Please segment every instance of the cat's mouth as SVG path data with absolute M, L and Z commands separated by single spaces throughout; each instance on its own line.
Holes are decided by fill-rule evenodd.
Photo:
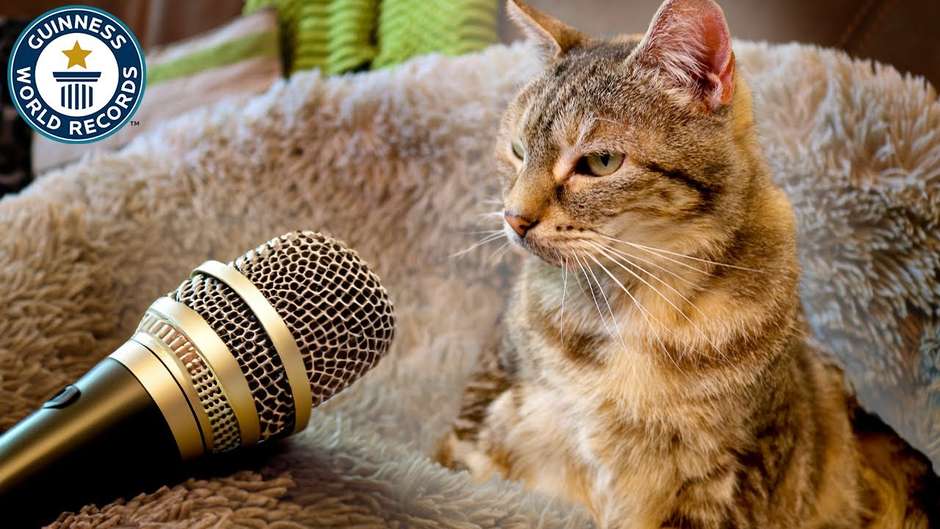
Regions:
M 586 253 L 590 251 L 590 239 L 581 235 L 576 236 L 551 234 L 547 235 L 532 233 L 522 238 L 510 229 L 506 229 L 506 236 L 513 245 L 535 256 L 550 265 L 571 270 L 577 269 L 577 261 L 587 262 Z

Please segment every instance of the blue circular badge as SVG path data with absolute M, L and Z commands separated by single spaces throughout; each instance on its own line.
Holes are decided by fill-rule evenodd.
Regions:
M 114 16 L 100 9 L 82 6 L 66 6 L 49 11 L 35 19 L 20 35 L 13 47 L 8 68 L 8 84 L 12 99 L 20 115 L 39 133 L 53 140 L 68 143 L 87 143 L 100 140 L 114 133 L 129 122 L 141 102 L 146 82 L 146 67 L 141 47 L 131 30 Z

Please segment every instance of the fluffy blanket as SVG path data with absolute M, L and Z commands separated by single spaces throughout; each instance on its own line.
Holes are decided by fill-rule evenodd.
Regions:
M 395 300 L 400 325 L 391 355 L 347 392 L 316 410 L 307 432 L 285 441 L 278 452 L 228 474 L 188 482 L 61 517 L 54 527 L 233 528 L 365 527 L 586 527 L 584 512 L 524 491 L 517 484 L 496 480 L 477 486 L 468 475 L 440 468 L 426 457 L 457 411 L 462 385 L 501 310 L 514 256 L 496 260 L 486 247 L 459 260 L 449 257 L 480 238 L 470 232 L 488 225 L 481 213 L 498 208 L 490 156 L 496 122 L 511 93 L 536 70 L 525 49 L 499 46 L 462 58 L 424 57 L 393 69 L 324 80 L 314 72 L 296 75 L 256 99 L 229 101 L 189 114 L 142 137 L 120 153 L 91 158 L 40 179 L 23 193 L 0 201 L 0 428 L 7 428 L 128 338 L 148 303 L 174 287 L 205 258 L 229 259 L 273 236 L 294 229 L 323 229 L 345 240 L 375 266 Z M 739 63 L 753 86 L 764 146 L 779 183 L 790 193 L 799 217 L 804 300 L 815 337 L 844 362 L 864 402 L 940 463 L 940 237 L 940 105 L 932 88 L 887 67 L 853 60 L 841 53 L 797 45 L 771 46 L 741 42 L 736 45 Z

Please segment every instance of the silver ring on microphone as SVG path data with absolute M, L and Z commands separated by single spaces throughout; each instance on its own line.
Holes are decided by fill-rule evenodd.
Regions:
M 294 433 L 302 431 L 308 424 L 312 409 L 312 395 L 302 355 L 296 342 L 289 329 L 281 317 L 256 286 L 235 268 L 210 259 L 197 267 L 192 274 L 200 273 L 213 277 L 230 287 L 246 304 L 258 319 L 271 341 L 285 369 L 294 402 Z

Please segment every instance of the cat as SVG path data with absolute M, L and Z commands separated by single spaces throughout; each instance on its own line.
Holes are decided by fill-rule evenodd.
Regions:
M 855 403 L 840 370 L 806 340 L 799 299 L 794 215 L 785 194 L 773 184 L 756 136 L 748 87 L 736 71 L 730 35 L 723 13 L 714 0 L 666 0 L 643 36 L 595 40 L 518 0 L 509 0 L 507 10 L 534 44 L 546 68 L 510 103 L 500 126 L 496 157 L 502 185 L 506 237 L 528 253 L 504 317 L 499 342 L 481 357 L 479 369 L 465 390 L 463 408 L 452 431 L 440 444 L 437 459 L 446 466 L 467 469 L 480 481 L 496 475 L 523 482 L 529 488 L 585 506 L 600 527 L 640 529 L 927 528 L 938 489 L 928 461 Z

